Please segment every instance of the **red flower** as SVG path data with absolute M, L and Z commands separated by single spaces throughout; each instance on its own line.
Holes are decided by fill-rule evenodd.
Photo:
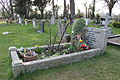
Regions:
M 85 44 L 81 44 L 81 47 L 84 48 L 87 46 Z

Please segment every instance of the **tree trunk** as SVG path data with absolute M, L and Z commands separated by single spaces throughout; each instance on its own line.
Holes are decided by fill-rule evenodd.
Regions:
M 43 20 L 44 16 L 44 10 L 40 10 L 41 12 L 41 17 Z
M 88 18 L 88 14 L 87 5 L 86 8 L 86 18 Z
M 97 0 L 93 0 L 93 4 L 92 15 L 92 19 L 94 19 L 95 15 L 95 1 Z
M 64 17 L 68 16 L 65 14 L 67 14 L 66 9 L 66 0 L 64 0 Z
M 75 5 L 74 0 L 70 0 L 70 6 L 71 18 L 73 19 L 75 16 Z
M 11 9 L 10 7 L 11 11 L 11 18 L 14 19 L 14 15 L 13 10 L 12 0 L 10 0 L 10 5 Z
M 109 8 L 109 16 L 111 16 L 112 12 L 112 8 Z
M 55 11 L 54 0 L 52 1 L 53 7 L 53 14 L 55 17 Z

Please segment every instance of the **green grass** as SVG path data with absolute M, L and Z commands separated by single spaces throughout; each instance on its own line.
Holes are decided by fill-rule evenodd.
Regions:
M 85 60 L 82 62 L 78 62 L 66 65 L 53 68 L 50 68 L 46 70 L 36 70 L 36 71 L 32 73 L 28 73 L 20 75 L 20 76 L 15 79 L 14 78 L 12 72 L 11 60 L 10 55 L 8 51 L 8 48 L 12 46 L 16 46 L 17 48 L 24 47 L 31 47 L 37 45 L 47 45 L 49 40 L 49 36 L 48 29 L 47 25 L 45 25 L 45 33 L 41 34 L 40 33 L 36 33 L 36 30 L 32 28 L 32 25 L 30 24 L 27 26 L 23 26 L 16 24 L 2 24 L 4 25 L 0 25 L 0 80 L 107 80 L 116 80 L 120 79 L 120 47 L 111 45 L 108 45 L 106 50 L 104 54 L 87 60 Z M 57 26 L 53 25 L 51 26 L 52 32 L 53 37 L 57 31 Z M 118 34 L 120 34 L 120 29 L 118 28 L 114 28 L 112 27 L 114 32 Z M 12 34 L 6 35 L 2 35 L 2 32 L 6 32 L 7 31 L 13 32 Z M 68 32 L 70 33 L 71 28 L 69 26 Z

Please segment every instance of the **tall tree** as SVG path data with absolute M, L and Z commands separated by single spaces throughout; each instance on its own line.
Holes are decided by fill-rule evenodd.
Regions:
M 55 7 L 54 0 L 52 0 L 52 4 L 53 10 L 53 14 L 55 17 Z
M 30 8 L 31 10 L 32 1 L 30 0 L 14 0 L 14 2 L 15 12 L 21 16 L 19 17 L 23 17 L 27 18 L 29 14 Z
M 61 7 L 57 5 L 56 4 L 54 8 L 55 12 L 55 17 L 58 18 L 58 11 L 60 8 Z
M 118 0 L 105 0 L 105 1 L 107 4 L 109 11 L 109 16 L 111 16 L 112 12 L 112 10 L 115 4 Z
M 50 0 L 34 0 L 33 2 L 35 6 L 37 6 L 41 13 L 42 17 L 43 20 L 44 17 L 44 11 L 46 6 L 49 1 L 50 3 Z
M 70 8 L 69 4 L 67 4 L 66 11 L 66 16 L 69 17 L 69 12 Z
M 12 2 L 13 4 L 12 0 L 10 0 L 10 6 L 11 14 L 11 18 L 14 19 L 13 7 Z
M 88 19 L 88 11 L 87 2 L 84 2 L 83 4 L 85 8 L 86 19 L 87 17 Z
M 11 10 L 9 2 L 9 0 L 0 0 L 0 4 L 2 7 L 2 12 L 6 14 L 3 15 L 8 15 L 6 16 L 11 17 Z
M 70 0 L 70 6 L 71 18 L 74 18 L 75 16 L 75 5 L 74 0 Z
M 64 13 L 63 14 L 65 18 L 67 16 L 66 7 L 66 0 L 64 0 Z
M 96 0 L 93 0 L 93 4 L 92 13 L 92 20 L 95 16 L 95 4 Z

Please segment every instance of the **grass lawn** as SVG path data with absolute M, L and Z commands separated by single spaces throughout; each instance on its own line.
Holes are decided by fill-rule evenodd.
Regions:
M 104 54 L 87 60 L 85 60 L 82 62 L 73 63 L 68 65 L 61 66 L 47 69 L 48 70 L 38 70 L 33 73 L 29 73 L 23 74 L 18 77 L 15 79 L 14 78 L 12 72 L 11 59 L 9 55 L 8 48 L 12 46 L 16 46 L 17 48 L 24 47 L 31 47 L 37 45 L 47 45 L 49 41 L 49 37 L 48 28 L 46 24 L 45 27 L 45 33 L 42 34 L 34 32 L 37 31 L 31 27 L 33 26 L 30 24 L 27 26 L 23 26 L 16 24 L 0 24 L 0 80 L 106 80 L 116 80 L 120 79 L 120 47 L 111 45 L 108 45 L 106 50 Z M 57 26 L 53 25 L 51 26 L 52 32 L 53 37 L 57 31 Z M 120 29 L 118 28 L 113 28 L 113 31 L 118 34 L 120 34 Z M 2 35 L 2 32 L 7 32 L 5 31 L 13 32 L 12 34 L 6 35 Z M 69 28 L 68 31 L 70 33 L 71 28 Z

